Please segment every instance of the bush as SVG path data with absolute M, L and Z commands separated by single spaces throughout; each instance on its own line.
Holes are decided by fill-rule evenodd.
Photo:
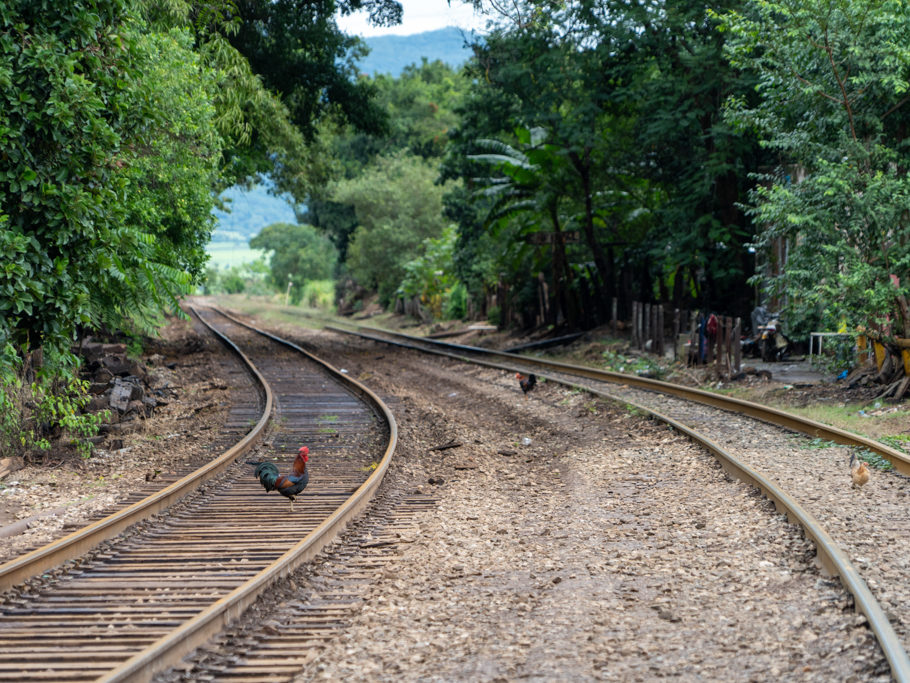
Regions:
M 41 358 L 39 353 L 23 359 L 11 344 L 5 344 L 0 355 L 0 451 L 29 458 L 50 449 L 52 439 L 60 438 L 69 439 L 83 457 L 90 457 L 92 444 L 86 439 L 97 434 L 101 421 L 107 418 L 107 413 L 95 414 L 81 412 L 89 402 L 88 383 L 78 377 L 79 358 L 71 354 L 46 350 L 40 367 L 32 367 L 33 358 Z
M 335 285 L 333 280 L 327 279 L 325 280 L 312 280 L 305 283 L 302 293 L 302 303 L 306 306 L 327 311 L 332 311 L 334 307 Z
M 444 314 L 447 319 L 464 319 L 467 315 L 467 290 L 464 284 L 459 282 L 448 293 Z

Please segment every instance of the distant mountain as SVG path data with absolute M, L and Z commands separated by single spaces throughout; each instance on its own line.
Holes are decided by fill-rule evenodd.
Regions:
M 267 225 L 278 222 L 296 223 L 295 214 L 289 203 L 283 199 L 270 194 L 267 187 L 257 185 L 248 191 L 238 187 L 233 187 L 224 192 L 223 196 L 231 200 L 229 204 L 230 212 L 213 211 L 219 221 L 212 237 L 212 242 L 234 242 L 245 243 L 260 232 Z
M 413 64 L 420 64 L 424 56 L 430 61 L 440 60 L 454 68 L 458 68 L 471 57 L 472 52 L 465 44 L 466 36 L 469 40 L 472 36 L 455 27 L 441 29 L 404 36 L 390 35 L 364 38 L 371 51 L 365 59 L 358 63 L 362 72 L 374 76 L 378 74 L 390 74 L 395 77 L 399 76 L 404 67 Z

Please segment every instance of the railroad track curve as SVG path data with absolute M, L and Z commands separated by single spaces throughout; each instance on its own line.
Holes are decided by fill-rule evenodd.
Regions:
M 907 456 L 883 444 L 757 404 L 643 378 L 513 354 L 425 339 L 374 328 L 325 326 L 327 330 L 500 369 L 534 373 L 549 380 L 581 388 L 660 419 L 694 439 L 711 451 L 728 473 L 760 489 L 793 522 L 798 522 L 816 547 L 818 559 L 824 569 L 838 577 L 854 599 L 857 610 L 865 615 L 896 680 L 910 682 L 910 662 L 906 651 L 910 644 L 910 590 L 910 517 L 906 504 L 910 489 L 905 475 Z M 877 488 L 852 492 L 844 448 L 812 450 L 809 457 L 800 451 L 815 447 L 823 439 L 874 452 L 892 461 L 898 473 L 875 473 Z M 514 384 L 510 373 L 501 380 Z
M 203 468 L 142 501 L 0 567 L 0 651 L 0 680 L 20 681 L 143 680 L 172 665 L 242 613 L 267 588 L 312 557 L 367 505 L 385 474 L 397 443 L 397 425 L 389 409 L 369 389 L 297 346 L 259 331 L 214 308 L 193 309 L 194 314 L 242 357 L 260 381 L 259 414 L 242 439 Z M 265 492 L 243 456 L 262 440 L 256 459 L 274 458 L 288 466 L 300 444 L 310 447 L 310 483 L 291 514 L 286 499 Z

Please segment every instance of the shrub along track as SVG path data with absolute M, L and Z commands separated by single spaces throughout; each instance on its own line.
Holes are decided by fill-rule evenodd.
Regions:
M 504 364 L 512 369 L 535 372 L 572 385 L 582 386 L 600 395 L 670 418 L 680 430 L 698 429 L 729 472 L 762 489 L 793 521 L 799 520 L 818 548 L 819 558 L 829 571 L 839 574 L 881 642 L 897 680 L 908 680 L 906 648 L 910 642 L 908 618 L 910 603 L 910 516 L 907 504 L 910 491 L 906 475 L 875 471 L 872 483 L 860 491 L 852 488 L 847 465 L 849 449 L 831 444 L 826 439 L 857 443 L 879 452 L 906 472 L 910 459 L 888 447 L 779 413 L 769 412 L 743 402 L 726 401 L 723 397 L 608 372 L 604 373 L 536 359 L 414 338 L 369 328 L 359 328 L 368 338 L 406 345 L 484 364 Z M 817 435 L 813 440 L 751 418 L 751 414 Z M 692 399 L 725 406 L 726 410 L 693 404 Z M 681 392 L 688 400 L 662 394 L 657 391 Z M 509 376 L 499 381 L 514 384 Z M 633 388 L 633 383 L 652 389 Z M 615 383 L 608 390 L 604 382 Z
M 298 348 L 258 334 L 213 310 L 197 313 L 243 349 L 265 379 L 260 418 L 248 418 L 249 434 L 196 476 L 187 477 L 156 494 L 49 546 L 0 566 L 0 581 L 6 590 L 0 608 L 0 680 L 147 680 L 154 671 L 173 663 L 235 617 L 271 584 L 317 552 L 370 500 L 388 465 L 397 437 L 397 426 L 387 409 L 371 392 Z M 274 423 L 254 459 L 275 458 L 287 468 L 300 444 L 310 447 L 311 483 L 291 514 L 287 500 L 274 493 L 267 495 L 244 460 L 267 424 L 274 404 Z M 62 570 L 49 570 L 69 558 Z

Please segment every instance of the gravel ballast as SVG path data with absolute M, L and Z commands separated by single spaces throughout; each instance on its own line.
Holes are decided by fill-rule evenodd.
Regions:
M 693 680 L 889 680 L 888 669 L 876 642 L 839 582 L 819 575 L 811 544 L 751 487 L 728 480 L 712 457 L 666 427 L 586 395 L 543 382 L 525 401 L 512 375 L 327 335 L 312 337 L 322 354 L 397 401 L 403 451 L 414 454 L 395 466 L 438 482 L 436 512 L 421 522 L 421 533 L 372 584 L 349 628 L 314 658 L 297 680 L 360 678 L 426 680 L 598 679 L 643 681 L 668 675 Z M 434 452 L 421 435 L 440 431 L 463 446 Z

